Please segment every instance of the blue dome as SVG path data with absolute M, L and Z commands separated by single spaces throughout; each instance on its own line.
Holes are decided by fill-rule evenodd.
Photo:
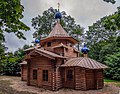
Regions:
M 39 39 L 35 39 L 35 43 L 40 43 L 40 40 Z
M 59 12 L 58 11 L 55 15 L 55 19 L 61 19 L 62 18 L 62 14 Z
M 85 47 L 87 46 L 85 44 L 84 46 L 81 50 L 82 53 L 87 54 L 89 52 L 89 48 Z

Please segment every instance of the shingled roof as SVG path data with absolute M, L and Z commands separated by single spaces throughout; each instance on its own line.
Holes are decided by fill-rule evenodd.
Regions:
M 44 42 L 56 39 L 65 39 L 69 40 L 74 43 L 74 44 L 78 42 L 77 40 L 70 36 L 69 35 L 63 28 L 58 21 L 55 26 L 48 36 L 49 37 L 45 37 L 47 38 L 41 40 L 41 44 L 45 43 Z
M 102 69 L 109 68 L 107 66 L 96 61 L 87 57 L 76 57 L 78 58 L 73 58 L 68 60 L 65 64 L 61 65 L 61 67 L 68 67 L 73 66 L 77 66 L 85 68 L 94 69 Z
M 48 36 L 47 38 L 52 37 L 70 37 L 67 33 L 62 27 L 58 21 L 55 26 Z

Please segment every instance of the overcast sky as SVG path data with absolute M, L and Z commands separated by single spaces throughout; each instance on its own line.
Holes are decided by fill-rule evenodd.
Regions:
M 120 0 L 115 4 L 113 5 L 109 3 L 107 3 L 102 0 L 21 0 L 21 2 L 24 7 L 24 14 L 23 12 L 24 18 L 22 20 L 25 24 L 29 26 L 31 29 L 30 31 L 24 32 L 25 36 L 26 36 L 27 40 L 21 40 L 17 38 L 14 34 L 5 34 L 6 36 L 6 46 L 9 48 L 8 51 L 14 51 L 21 47 L 25 44 L 31 44 L 31 41 L 33 41 L 32 34 L 34 31 L 34 30 L 31 26 L 31 19 L 39 14 L 41 15 L 43 12 L 44 11 L 51 7 L 56 8 L 57 8 L 57 4 L 59 1 L 60 5 L 60 11 L 64 11 L 68 14 L 66 15 L 70 15 L 74 18 L 75 18 L 76 23 L 79 24 L 86 29 L 88 29 L 88 26 L 92 25 L 95 22 L 101 18 L 107 15 L 114 13 L 117 9 L 117 8 L 120 4 Z

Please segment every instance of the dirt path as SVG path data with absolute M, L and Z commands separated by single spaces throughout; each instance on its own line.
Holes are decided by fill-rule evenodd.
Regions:
M 55 92 L 47 90 L 40 88 L 39 88 L 32 86 L 28 86 L 27 87 L 26 82 L 20 80 L 20 77 L 16 77 L 6 76 L 0 76 L 0 81 L 4 81 L 2 82 L 6 81 L 10 81 L 11 85 L 9 86 L 12 87 L 13 90 L 20 91 L 25 91 L 29 92 L 29 94 L 33 93 L 36 94 L 120 94 L 118 93 L 120 90 L 120 88 L 113 85 L 111 84 L 113 83 L 105 83 L 105 87 L 103 89 L 97 90 L 82 91 L 78 90 L 66 89 L 62 89 L 58 91 Z M 27 94 L 23 92 L 22 94 Z M 2 94 L 1 92 L 0 94 Z M 16 92 L 15 94 L 17 94 Z

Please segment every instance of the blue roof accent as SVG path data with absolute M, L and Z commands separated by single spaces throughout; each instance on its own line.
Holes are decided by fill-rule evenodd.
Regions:
M 62 18 L 62 14 L 58 11 L 55 15 L 55 19 L 61 19 Z
M 36 38 L 35 41 L 35 43 L 40 43 L 40 40 Z
M 89 51 L 89 47 L 88 49 L 84 43 L 84 46 L 81 50 L 82 53 L 87 54 Z

